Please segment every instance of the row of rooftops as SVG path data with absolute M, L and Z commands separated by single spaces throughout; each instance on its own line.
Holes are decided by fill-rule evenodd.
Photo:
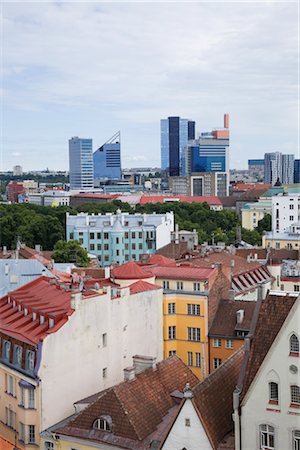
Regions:
M 75 403 L 76 414 L 53 426 L 42 434 L 45 439 L 54 434 L 60 438 L 69 437 L 79 439 L 79 442 L 92 442 L 96 444 L 109 444 L 132 450 L 161 449 L 185 402 L 191 400 L 211 444 L 214 449 L 234 449 L 233 424 L 232 418 L 233 408 L 233 394 L 238 386 L 241 402 L 244 399 L 275 339 L 299 298 L 296 294 L 287 294 L 269 293 L 265 299 L 256 303 L 252 322 L 247 318 L 247 329 L 251 328 L 248 346 L 243 346 L 202 382 L 198 382 L 194 374 L 177 356 L 173 356 L 157 364 L 153 364 L 150 357 L 145 363 L 148 368 L 140 373 L 133 371 L 133 376 L 119 384 L 81 400 Z M 228 313 L 229 321 L 233 322 L 231 305 L 236 302 L 228 302 L 222 305 L 223 313 Z M 97 428 L 98 418 L 107 422 L 106 430 Z M 252 302 L 243 302 L 249 304 L 248 316 Z M 237 301 L 237 308 L 242 302 Z M 140 361 L 144 358 L 136 356 Z M 218 325 L 214 323 L 212 328 Z

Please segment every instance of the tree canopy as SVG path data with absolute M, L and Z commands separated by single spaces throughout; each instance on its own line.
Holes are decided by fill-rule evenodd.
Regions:
M 79 241 L 74 240 L 67 242 L 63 240 L 59 240 L 54 247 L 54 252 L 52 256 L 55 262 L 66 263 L 73 263 L 77 266 L 82 267 L 86 267 L 89 262 L 88 254 L 86 250 L 82 247 Z

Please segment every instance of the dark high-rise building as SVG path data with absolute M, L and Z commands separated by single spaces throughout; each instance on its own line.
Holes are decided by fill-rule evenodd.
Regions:
M 295 159 L 294 162 L 294 183 L 300 183 L 300 159 Z
M 182 119 L 179 117 L 170 117 L 167 119 L 161 119 L 161 168 L 164 170 L 168 170 L 170 176 L 180 176 L 182 166 L 184 165 L 182 161 L 183 155 L 183 151 L 189 140 L 195 139 L 195 122 L 187 119 Z

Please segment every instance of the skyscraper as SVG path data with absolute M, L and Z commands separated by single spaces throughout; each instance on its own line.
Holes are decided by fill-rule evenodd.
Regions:
M 179 176 L 183 169 L 182 169 L 185 165 L 183 159 L 183 151 L 189 139 L 190 140 L 195 139 L 195 122 L 187 119 L 182 119 L 179 117 L 168 117 L 168 119 L 161 119 L 161 168 L 164 170 L 168 170 L 170 176 Z
M 279 178 L 280 183 L 282 179 L 282 154 L 279 152 L 275 152 L 271 153 L 266 153 L 264 157 L 264 181 L 266 184 L 270 184 L 274 185 Z
M 293 184 L 294 180 L 294 155 L 290 154 L 283 154 L 282 157 L 282 184 Z
M 255 178 L 259 181 L 263 181 L 264 177 L 264 159 L 250 159 L 249 161 L 248 159 L 248 164 L 249 176 L 253 178 Z
M 94 165 L 94 179 L 101 179 L 105 178 L 110 179 L 121 179 L 121 153 L 120 136 L 120 132 L 117 132 L 112 138 L 95 151 L 93 155 Z
M 93 189 L 94 185 L 93 155 L 92 144 L 92 139 L 82 139 L 78 137 L 72 137 L 69 141 L 69 161 L 70 183 L 70 189 L 79 190 L 86 190 Z
M 294 162 L 294 183 L 300 183 L 300 159 L 295 159 Z

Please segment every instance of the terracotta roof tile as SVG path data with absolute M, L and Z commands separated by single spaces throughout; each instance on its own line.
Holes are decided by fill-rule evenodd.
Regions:
M 143 292 L 154 290 L 162 289 L 161 286 L 156 285 L 151 283 L 146 282 L 142 280 L 140 280 L 130 285 L 130 293 L 131 295 Z
M 116 279 L 122 279 L 126 280 L 137 279 L 143 279 L 152 277 L 153 275 L 148 273 L 145 271 L 137 264 L 133 261 L 124 264 L 120 266 L 116 267 L 112 270 L 112 276 Z
M 219 198 L 215 196 L 160 196 L 142 196 L 140 200 L 140 204 L 144 205 L 142 204 L 153 203 L 151 204 L 169 202 L 173 200 L 176 201 L 191 203 L 193 202 L 200 203 L 206 202 L 210 205 L 222 205 L 222 204 Z
M 243 384 L 242 396 L 244 397 L 252 383 L 271 346 L 279 332 L 290 311 L 297 299 L 297 295 L 278 295 L 270 293 L 261 304 L 259 313 L 255 329 L 253 332 L 253 339 L 251 343 L 251 348 L 248 361 Z
M 197 385 L 193 390 L 194 396 L 193 401 L 199 413 L 203 424 L 210 439 L 213 449 L 217 449 L 219 444 L 227 434 L 231 432 L 233 428 L 232 414 L 233 410 L 233 392 L 236 387 L 243 358 L 244 354 L 244 347 L 242 347 L 228 359 L 217 369 L 202 382 Z
M 134 380 L 125 381 L 107 390 L 65 427 L 61 429 L 57 429 L 56 433 L 61 434 L 74 435 L 99 442 L 111 443 L 116 442 L 123 448 L 149 448 L 149 442 L 144 447 L 143 442 L 150 434 L 155 433 L 164 419 L 177 404 L 170 394 L 176 390 L 182 391 L 187 382 L 193 387 L 197 384 L 198 379 L 192 372 L 176 355 L 157 364 L 156 369 L 148 369 L 137 375 Z M 113 426 L 111 434 L 92 429 L 94 421 L 102 415 L 107 415 L 111 417 Z M 129 440 L 140 443 L 138 446 L 130 445 Z
M 172 258 L 176 260 L 183 258 L 185 254 L 189 254 L 190 253 L 188 249 L 188 243 L 186 242 L 179 242 L 178 244 L 174 242 L 172 242 L 157 250 L 157 254 L 163 255 L 164 256 L 168 258 Z
M 209 336 L 236 337 L 236 329 L 250 330 L 251 324 L 252 319 L 255 308 L 256 302 L 252 301 L 230 300 L 221 300 L 218 309 L 211 327 L 209 331 Z M 237 324 L 236 313 L 240 310 L 244 310 L 244 319 L 242 324 Z
M 152 266 L 147 267 L 143 267 L 143 270 L 149 273 L 153 274 L 153 276 L 160 278 L 164 278 L 180 280 L 202 280 L 200 281 L 208 280 L 216 271 L 216 269 L 210 268 L 204 268 L 185 266 L 168 267 Z

